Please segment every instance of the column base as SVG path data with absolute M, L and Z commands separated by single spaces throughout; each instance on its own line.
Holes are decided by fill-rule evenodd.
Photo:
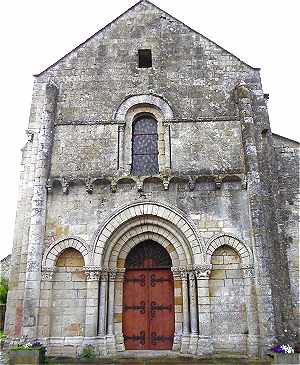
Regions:
M 175 332 L 174 337 L 172 351 L 174 351 L 179 352 L 181 348 L 182 336 L 181 334 L 176 334 Z
M 122 333 L 118 334 L 116 334 L 115 337 L 115 343 L 116 351 L 119 352 L 125 351 L 124 338 Z
M 190 341 L 189 346 L 188 353 L 193 354 L 197 354 L 198 339 L 198 335 L 196 334 L 191 334 L 190 337 Z
M 181 345 L 180 352 L 183 353 L 188 353 L 190 341 L 190 334 L 183 334 L 181 340 Z
M 116 354 L 116 344 L 115 335 L 107 335 L 106 338 L 106 345 L 107 353 L 108 355 L 115 354 Z
M 198 339 L 197 351 L 197 355 L 208 355 L 213 353 L 214 352 L 213 341 L 211 337 L 209 336 L 199 336 Z

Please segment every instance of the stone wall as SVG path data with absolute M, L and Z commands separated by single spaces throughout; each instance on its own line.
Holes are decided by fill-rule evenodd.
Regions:
M 212 270 L 209 282 L 209 289 L 211 309 L 212 331 L 214 340 L 216 351 L 233 350 L 246 353 L 246 341 L 248 330 L 247 316 L 243 276 L 242 274 L 239 255 L 231 248 L 227 246 L 221 246 L 212 254 Z
M 290 282 L 288 283 L 291 287 L 294 316 L 298 319 L 294 327 L 299 328 L 300 315 L 299 292 L 299 234 L 299 190 L 299 143 L 277 135 L 273 135 L 275 154 L 277 162 L 277 170 L 279 182 L 280 202 L 280 228 L 283 234 L 284 244 L 287 250 L 287 254 L 289 273 L 289 278 Z
M 198 232 L 205 242 L 215 235 L 222 232 L 238 235 L 251 247 L 250 222 L 247 213 L 248 209 L 247 196 L 246 192 L 242 190 L 240 182 L 224 182 L 221 190 L 216 190 L 214 182 L 199 182 L 195 184 L 195 191 L 190 191 L 188 181 L 176 182 L 171 182 L 168 191 L 164 190 L 162 183 L 155 181 L 144 182 L 144 192 L 138 193 L 136 184 L 124 183 L 118 184 L 116 193 L 111 193 L 110 184 L 95 184 L 92 195 L 87 193 L 84 186 L 78 185 L 71 186 L 68 195 L 64 195 L 60 186 L 55 187 L 48 197 L 47 220 L 45 238 L 45 245 L 48 246 L 52 243 L 69 236 L 78 236 L 92 245 L 95 233 L 101 224 L 119 208 L 131 202 L 143 201 L 146 199 L 150 201 L 164 202 L 183 211 L 195 225 Z
M 135 203 L 154 202 L 179 210 L 179 215 L 162 208 L 155 208 L 168 216 L 145 213 L 140 222 L 153 219 L 154 226 L 167 222 L 170 215 L 177 219 L 178 226 L 168 233 L 165 243 L 178 237 L 189 243 L 181 228 L 196 237 L 190 250 L 194 255 L 187 263 L 199 260 L 204 266 L 187 275 L 189 268 L 185 267 L 182 284 L 183 315 L 184 341 L 180 346 L 181 333 L 176 333 L 176 349 L 194 352 L 206 348 L 212 351 L 211 335 L 215 336 L 217 348 L 244 352 L 246 340 L 248 352 L 257 355 L 259 346 L 267 347 L 282 333 L 293 313 L 283 316 L 290 311 L 288 281 L 291 282 L 294 311 L 297 304 L 297 267 L 295 259 L 298 255 L 295 201 L 298 182 L 295 167 L 297 162 L 295 146 L 275 139 L 275 155 L 273 150 L 266 103 L 258 71 L 146 1 L 142 1 L 35 78 L 27 141 L 23 151 L 22 166 L 13 251 L 8 312 L 6 318 L 6 331 L 9 336 L 51 337 L 50 344 L 57 340 L 57 348 L 62 354 L 62 344 L 70 337 L 82 336 L 84 323 L 87 330 L 84 336 L 91 337 L 96 335 L 98 299 L 108 310 L 104 296 L 98 296 L 99 273 L 91 272 L 86 284 L 80 268 L 72 266 L 74 257 L 58 259 L 55 275 L 50 268 L 41 268 L 42 256 L 59 241 L 74 237 L 85 247 L 86 255 L 91 256 L 101 228 L 121 208 Z M 149 177 L 130 176 L 131 127 L 135 114 L 150 111 L 158 121 L 160 175 Z M 243 290 L 238 262 L 226 263 L 237 258 L 231 249 L 216 251 L 210 284 L 206 249 L 225 234 L 232 236 L 253 261 L 242 267 L 245 294 L 239 305 L 232 298 Z M 109 322 L 105 350 L 123 349 L 120 331 L 120 313 L 110 309 L 108 318 Z M 198 285 L 199 343 L 189 343 L 189 304 L 195 302 L 195 287 L 188 288 L 188 280 L 193 284 L 196 276 Z M 115 272 L 106 272 L 108 280 L 100 282 L 109 292 L 109 303 L 121 310 L 121 296 L 114 293 L 123 286 Z M 138 68 L 138 49 L 152 48 L 153 68 Z M 232 319 L 235 312 L 241 326 L 232 327 L 230 321 L 217 321 L 222 311 Z M 208 292 L 211 288 L 213 327 L 210 334 L 210 312 Z M 193 330 L 197 333 L 196 306 L 191 310 Z M 114 313 L 117 317 L 118 343 L 114 344 Z M 227 345 L 216 333 L 227 333 Z M 231 312 L 225 310 L 229 304 L 238 309 Z M 106 237 L 97 255 L 110 240 Z M 247 330 L 245 319 L 244 303 L 247 308 Z M 113 226 L 114 235 L 120 228 Z M 189 303 L 188 289 L 193 299 Z M 87 260 L 84 265 L 96 263 Z M 69 315 L 69 306 L 75 315 Z M 181 255 L 185 249 L 178 247 Z M 258 345 L 259 335 L 263 341 Z M 177 268 L 179 278 L 182 272 Z
M 3 277 L 7 279 L 9 279 L 11 263 L 11 255 L 8 255 L 8 256 L 1 260 L 0 263 L 0 273 L 1 277 Z

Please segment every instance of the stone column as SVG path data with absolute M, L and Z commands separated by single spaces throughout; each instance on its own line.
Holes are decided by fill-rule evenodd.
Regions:
M 101 268 L 93 267 L 86 267 L 84 268 L 87 278 L 87 290 L 86 309 L 85 332 L 85 337 L 97 337 L 98 310 L 98 304 L 99 284 L 99 280 L 101 272 Z
M 55 272 L 56 267 L 42 267 L 41 280 L 42 280 L 41 287 L 40 298 L 43 302 L 48 304 L 43 304 L 39 317 L 38 330 L 39 336 L 43 338 L 49 338 L 51 333 L 51 312 L 52 302 L 53 282 L 52 282 Z
M 108 314 L 107 333 L 106 340 L 107 350 L 109 354 L 112 354 L 116 352 L 115 342 L 114 327 L 114 315 L 115 293 L 115 282 L 117 274 L 117 270 L 113 269 L 109 269 L 109 284 L 108 305 Z
M 118 149 L 119 147 L 119 159 L 118 166 L 119 170 L 124 170 L 124 147 L 125 149 L 124 143 L 125 125 L 126 124 L 123 124 L 118 126 L 118 130 L 119 144 Z
M 23 306 L 23 335 L 33 340 L 39 336 L 37 332 L 40 294 L 41 272 L 41 265 L 43 249 L 47 202 L 46 185 L 49 173 L 50 164 L 53 140 L 53 132 L 56 110 L 58 91 L 57 87 L 53 84 L 47 84 L 45 89 L 45 100 L 42 120 L 38 136 L 38 148 L 36 158 L 31 211 L 31 215 L 28 239 L 27 260 L 24 295 Z
M 197 282 L 198 302 L 198 314 L 199 330 L 199 334 L 197 352 L 198 355 L 209 354 L 213 353 L 213 344 L 211 326 L 210 300 L 209 293 L 209 278 L 211 265 L 195 266 L 195 270 Z
M 180 351 L 181 345 L 183 326 L 183 320 L 182 297 L 182 291 L 181 272 L 179 267 L 172 267 L 171 270 L 173 274 L 174 282 L 174 294 L 175 324 L 175 328 L 173 344 L 172 350 L 175 351 Z
M 183 310 L 183 333 L 182 337 L 181 350 L 179 350 L 183 353 L 187 353 L 189 348 L 190 336 L 189 310 L 188 293 L 188 274 L 187 269 L 183 268 L 182 267 L 181 272 L 182 288 Z
M 100 338 L 99 350 L 101 355 L 105 355 L 107 354 L 106 347 L 106 336 L 107 314 L 107 304 L 108 292 L 107 294 L 108 286 L 108 271 L 103 269 L 101 275 L 100 287 L 99 302 L 99 318 L 98 335 Z
M 123 286 L 125 271 L 125 269 L 121 268 L 117 269 L 117 273 L 115 281 L 115 304 L 114 308 L 115 308 L 114 318 L 115 328 L 115 332 L 116 350 L 119 351 L 123 351 L 125 350 L 124 339 L 122 329 L 123 304 Z
M 191 332 L 189 350 L 188 352 L 192 354 L 196 354 L 197 352 L 198 334 L 198 330 L 197 309 L 197 305 L 196 290 L 195 275 L 193 271 L 188 273 L 189 281 L 189 287 L 190 309 L 190 314 Z
M 236 96 L 242 127 L 242 138 L 247 176 L 248 195 L 252 225 L 252 238 L 254 242 L 253 246 L 256 252 L 255 256 L 257 260 L 256 271 L 257 271 L 256 286 L 260 287 L 260 292 L 257 299 L 260 327 L 260 334 L 262 337 L 262 348 L 269 348 L 275 340 L 274 321 L 275 316 L 272 297 L 270 271 L 272 257 L 272 253 L 269 248 L 275 243 L 269 242 L 269 235 L 271 240 L 272 232 L 267 233 L 268 226 L 264 216 L 264 205 L 262 198 L 266 193 L 262 187 L 261 172 L 259 166 L 255 135 L 255 130 L 250 91 L 245 83 L 241 82 L 236 89 Z
M 254 268 L 246 266 L 248 267 L 242 267 L 242 270 L 244 281 L 245 299 L 247 315 L 248 334 L 247 337 L 247 356 L 257 357 L 258 355 L 259 334 L 258 323 L 258 317 L 256 296 L 256 292 L 254 280 Z

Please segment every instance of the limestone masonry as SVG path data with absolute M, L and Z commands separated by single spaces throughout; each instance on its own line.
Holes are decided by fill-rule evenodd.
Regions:
M 200 355 L 228 351 L 256 356 L 261 355 L 275 342 L 296 344 L 299 324 L 299 244 L 298 223 L 299 194 L 298 189 L 299 143 L 271 133 L 267 107 L 267 95 L 263 92 L 259 71 L 147 1 L 142 0 L 93 36 L 35 77 L 27 143 L 23 153 L 5 329 L 10 340 L 25 336 L 45 342 L 50 355 L 76 356 L 90 343 L 99 355 L 107 355 L 130 348 L 147 349 L 171 348 L 175 351 Z M 174 293 L 167 304 L 159 303 L 160 297 L 151 302 L 151 312 L 144 302 L 130 303 L 143 290 L 159 290 L 160 285 L 170 285 Z M 137 332 L 126 323 L 131 310 L 145 327 L 161 315 L 161 324 L 152 331 L 141 328 Z M 151 285 L 143 282 L 149 273 L 170 273 L 169 279 L 151 276 Z M 164 323 L 169 323 L 173 333 L 168 333 Z M 137 271 L 141 276 L 130 279 Z

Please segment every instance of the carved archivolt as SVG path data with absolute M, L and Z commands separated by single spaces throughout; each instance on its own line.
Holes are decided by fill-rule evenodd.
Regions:
M 196 233 L 196 231 L 193 226 L 184 215 L 170 207 L 159 203 L 149 202 L 138 203 L 125 207 L 120 210 L 107 220 L 103 227 L 96 234 L 93 251 L 93 261 L 95 265 L 106 266 L 116 266 L 118 258 L 124 259 L 128 253 L 130 249 L 143 240 L 148 239 L 152 239 L 163 245 L 169 252 L 174 265 L 184 265 L 199 264 L 203 262 L 203 245 Z
M 155 95 L 147 94 L 142 95 L 138 95 L 132 96 L 124 100 L 120 105 L 114 114 L 113 119 L 120 121 L 124 121 L 127 111 L 132 107 L 136 105 L 143 104 L 153 105 L 160 110 L 164 117 L 164 120 L 170 120 L 174 118 L 173 112 L 170 106 L 162 97 Z
M 62 252 L 63 251 L 68 248 L 73 248 L 80 252 L 84 258 L 85 266 L 89 265 L 90 259 L 90 254 L 89 249 L 86 243 L 81 239 L 73 237 L 69 237 L 61 240 L 50 245 L 44 253 L 42 263 L 42 268 L 50 268 L 55 266 L 57 259 Z

